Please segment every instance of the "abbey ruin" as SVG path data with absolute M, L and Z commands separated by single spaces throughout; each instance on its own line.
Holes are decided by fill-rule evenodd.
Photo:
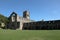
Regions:
M 17 13 L 13 12 L 12 13 L 9 17 L 9 22 L 7 26 L 7 29 L 13 29 L 26 30 L 49 30 L 56 29 L 60 29 L 60 20 L 56 20 L 46 21 L 34 21 L 30 19 L 30 13 L 28 11 L 24 11 L 23 13 L 23 17 L 20 17 Z

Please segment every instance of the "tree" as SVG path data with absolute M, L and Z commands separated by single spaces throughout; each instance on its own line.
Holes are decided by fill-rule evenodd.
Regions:
M 3 16 L 5 15 L 0 14 L 0 27 L 2 22 L 3 23 L 6 25 L 7 25 L 8 21 L 9 23 L 8 17 Z

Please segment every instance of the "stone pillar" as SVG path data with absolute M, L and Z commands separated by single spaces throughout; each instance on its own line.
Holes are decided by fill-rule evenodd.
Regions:
M 20 29 L 21 31 L 23 27 L 23 23 L 21 22 L 20 22 Z

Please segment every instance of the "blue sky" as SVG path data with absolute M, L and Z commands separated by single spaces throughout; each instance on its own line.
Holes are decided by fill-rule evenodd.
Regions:
M 15 12 L 20 16 L 21 16 L 23 15 L 23 11 L 27 10 L 30 11 L 30 18 L 37 21 L 40 20 L 44 19 L 45 20 L 59 20 L 60 18 L 60 0 L 0 0 L 0 13 L 8 17 L 13 11 Z

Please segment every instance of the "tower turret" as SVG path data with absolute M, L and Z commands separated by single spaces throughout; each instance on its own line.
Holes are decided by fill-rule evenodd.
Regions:
M 30 19 L 30 13 L 28 11 L 24 11 L 23 13 L 23 17 L 29 19 Z

